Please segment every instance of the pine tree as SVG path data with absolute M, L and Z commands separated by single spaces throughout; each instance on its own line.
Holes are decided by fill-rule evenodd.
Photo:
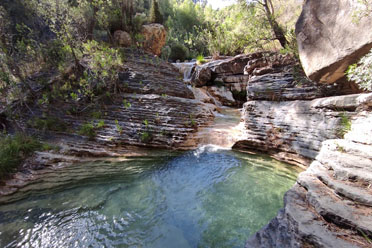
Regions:
M 149 19 L 150 23 L 158 23 L 162 24 L 163 22 L 163 17 L 161 13 L 160 14 L 159 6 L 157 0 L 152 0 L 152 3 L 150 11 L 150 15 Z

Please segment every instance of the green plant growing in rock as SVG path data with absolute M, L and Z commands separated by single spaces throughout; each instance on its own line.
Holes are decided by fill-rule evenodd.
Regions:
M 189 122 L 191 127 L 196 127 L 197 125 L 197 123 L 194 118 L 192 114 L 190 114 L 189 117 L 190 121 Z
M 19 133 L 13 136 L 4 135 L 0 135 L 0 180 L 4 180 L 10 173 L 15 172 L 16 169 L 22 162 L 25 159 L 37 150 L 42 148 L 42 144 L 36 139 L 30 136 L 23 134 Z
M 141 141 L 145 143 L 149 142 L 152 138 L 152 136 L 150 132 L 146 131 L 145 131 L 141 133 L 140 137 Z
M 336 147 L 337 151 L 342 152 L 340 153 L 345 153 L 346 151 L 344 147 L 338 144 L 336 144 Z
M 95 128 L 96 129 L 93 123 L 86 123 L 82 125 L 79 130 L 78 133 L 81 135 L 87 136 L 90 140 L 93 140 L 96 136 L 96 132 Z
M 131 107 L 131 103 L 125 99 L 124 98 L 123 103 L 125 109 L 129 109 Z
M 67 124 L 62 120 L 56 117 L 50 117 L 44 116 L 46 117 L 38 118 L 40 117 L 35 117 L 29 120 L 27 123 L 28 126 L 39 130 L 46 130 L 53 131 L 62 132 L 66 131 L 67 127 Z
M 92 140 L 96 137 L 97 133 L 97 130 L 101 129 L 105 126 L 105 122 L 103 120 L 99 120 L 97 124 L 94 124 L 94 121 L 82 124 L 78 132 L 78 134 L 86 136 L 91 140 Z
M 120 125 L 118 121 L 119 120 L 115 120 L 115 124 L 116 128 L 120 135 L 121 133 L 122 135 L 123 129 Z
M 203 55 L 198 55 L 196 59 L 197 63 L 196 61 L 197 65 L 201 65 L 205 63 L 206 61 Z
M 351 130 L 351 126 L 352 124 L 350 118 L 344 113 L 342 113 L 340 117 L 340 127 L 337 131 L 337 136 L 341 138 L 343 138 L 345 134 Z
M 358 63 L 351 65 L 346 72 L 347 77 L 349 81 L 352 81 L 358 84 L 361 89 L 368 91 L 372 91 L 372 49 L 368 54 L 361 58 Z

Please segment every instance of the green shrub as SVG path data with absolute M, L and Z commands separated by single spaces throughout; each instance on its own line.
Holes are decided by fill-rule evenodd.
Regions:
M 342 113 L 341 116 L 340 124 L 340 128 L 337 131 L 337 135 L 341 138 L 343 138 L 345 134 L 351 130 L 351 126 L 352 124 L 350 118 L 344 113 Z
M 142 142 L 146 143 L 150 141 L 151 141 L 152 137 L 151 133 L 147 131 L 143 131 L 145 132 L 142 132 L 140 138 Z
M 61 132 L 66 131 L 67 127 L 67 124 L 62 120 L 58 118 L 54 117 L 40 118 L 36 117 L 28 121 L 28 126 L 40 130 L 45 130 Z
M 203 55 L 198 55 L 196 59 L 197 61 L 197 65 L 201 65 L 205 63 L 206 62 Z
M 369 91 L 372 91 L 372 49 L 368 54 L 361 58 L 359 62 L 356 64 L 351 65 L 348 69 L 346 73 L 347 74 L 347 78 L 351 81 L 353 81 L 359 85 L 361 89 Z
M 37 140 L 31 137 L 24 134 L 17 134 L 13 136 L 7 136 L 1 135 L 0 138 L 0 180 L 5 179 L 10 173 L 15 172 L 16 168 L 20 165 L 22 161 L 32 154 L 35 151 L 41 148 L 42 144 Z
M 87 123 L 83 124 L 80 128 L 80 129 L 78 133 L 81 135 L 87 136 L 88 138 L 92 140 L 93 139 L 96 137 L 96 128 L 93 123 Z
M 142 28 L 142 25 L 146 23 L 146 19 L 147 19 L 145 14 L 143 13 L 141 14 L 136 14 L 133 19 L 133 32 L 136 33 L 140 33 Z
M 187 55 L 187 49 L 184 45 L 178 44 L 174 44 L 171 48 L 171 52 L 169 58 L 174 61 L 178 60 L 183 61 L 186 59 Z

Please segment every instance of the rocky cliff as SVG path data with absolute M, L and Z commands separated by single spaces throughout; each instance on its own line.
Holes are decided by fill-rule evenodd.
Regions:
M 266 152 L 279 159 L 303 166 L 309 165 L 306 171 L 300 174 L 295 185 L 284 196 L 284 207 L 272 221 L 249 239 L 245 247 L 371 247 L 372 181 L 372 124 L 372 94 L 354 94 L 341 96 L 340 92 L 329 93 L 329 88 L 324 89 L 327 93 L 322 97 L 314 91 L 315 99 L 306 98 L 306 94 L 288 94 L 288 91 L 280 87 L 274 91 L 275 98 L 264 97 L 264 85 L 269 85 L 272 89 L 273 77 L 264 77 L 258 80 L 261 85 L 258 97 L 254 85 L 248 85 L 247 90 L 251 99 L 244 106 L 244 121 L 247 135 L 235 145 L 237 149 Z M 371 48 L 371 35 L 366 33 L 370 24 L 369 17 L 364 17 L 358 22 L 353 22 L 352 16 L 358 1 L 315 1 L 309 0 L 305 2 L 302 14 L 296 26 L 296 31 L 302 63 L 306 73 L 312 80 L 329 83 L 338 81 L 339 85 L 345 83 L 342 79 L 346 68 Z M 293 99 L 289 99 L 284 95 L 292 95 Z M 287 84 L 280 84 L 283 88 Z
M 286 194 L 284 200 L 284 207 L 270 223 L 248 240 L 246 247 L 371 247 L 370 239 L 372 232 L 371 226 L 372 200 L 371 184 L 372 180 L 372 144 L 371 139 L 372 135 L 372 115 L 371 110 L 372 94 L 365 94 L 354 97 L 358 112 L 353 115 L 351 129 L 346 135 L 344 139 L 330 139 L 323 142 L 319 147 L 319 151 L 315 159 L 307 170 L 300 174 L 296 184 Z M 340 96 L 339 103 L 346 101 Z M 346 104 L 345 110 L 351 105 Z
M 138 153 L 134 146 L 175 149 L 189 149 L 197 146 L 194 135 L 199 128 L 206 126 L 213 120 L 213 106 L 205 104 L 195 99 L 193 92 L 183 83 L 178 71 L 174 66 L 159 59 L 149 54 L 128 49 L 126 53 L 126 60 L 120 73 L 118 87 L 121 92 L 104 98 L 98 103 L 93 104 L 78 100 L 74 102 L 52 102 L 46 107 L 35 102 L 28 105 L 23 111 L 22 119 L 18 120 L 18 125 L 29 133 L 42 137 L 47 142 L 59 148 L 50 151 L 37 153 L 35 157 L 27 161 L 15 176 L 0 188 L 0 195 L 8 195 L 21 188 L 50 167 L 57 166 L 83 160 L 87 158 L 110 157 L 123 157 Z M 94 134 L 90 137 L 80 131 L 85 125 L 94 126 Z

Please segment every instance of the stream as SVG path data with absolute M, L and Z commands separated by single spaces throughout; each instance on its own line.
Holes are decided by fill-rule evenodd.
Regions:
M 294 183 L 299 172 L 296 168 L 263 155 L 251 155 L 238 152 L 229 149 L 234 141 L 229 139 L 239 132 L 234 127 L 240 125 L 237 111 L 227 111 L 221 113 L 216 119 L 214 127 L 201 131 L 201 145 L 197 150 L 182 152 L 159 150 L 152 150 L 146 157 L 133 157 L 120 161 L 109 160 L 77 164 L 61 168 L 48 176 L 45 180 L 35 182 L 29 189 L 19 192 L 14 201 L 0 205 L 0 247 L 157 247 L 161 248 L 174 247 L 244 247 L 245 240 L 269 222 L 283 205 L 283 195 Z

